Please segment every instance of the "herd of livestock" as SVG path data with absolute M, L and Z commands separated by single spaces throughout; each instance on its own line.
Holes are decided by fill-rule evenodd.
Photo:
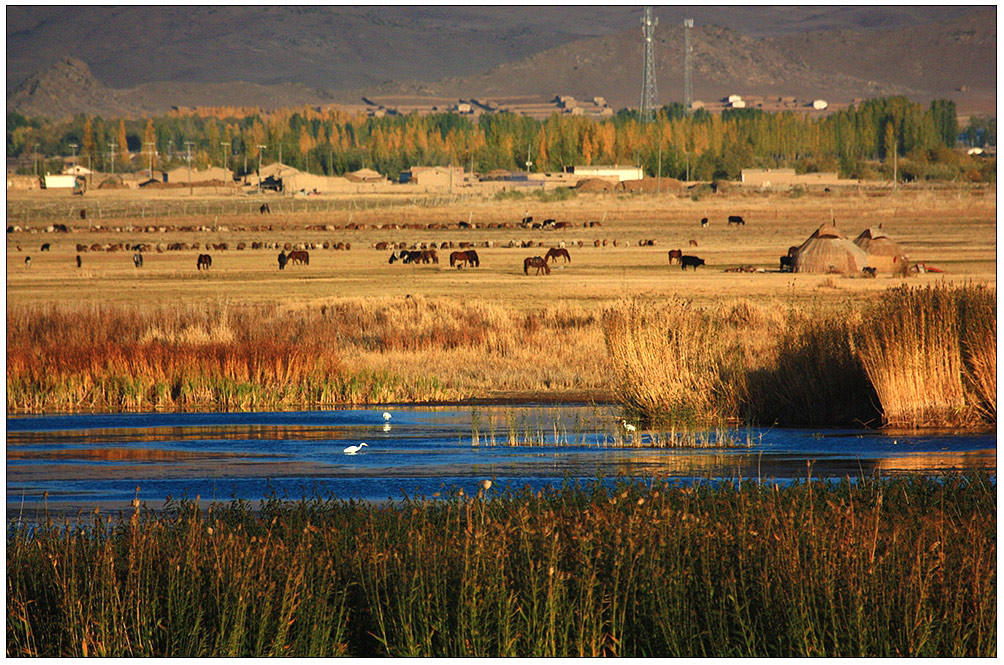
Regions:
M 256 250 L 279 249 L 278 266 L 281 271 L 288 265 L 309 265 L 309 249 L 351 250 L 352 246 L 349 242 L 300 243 L 255 241 L 250 243 L 242 241 L 232 245 L 226 242 L 214 243 L 183 242 L 165 243 L 107 243 L 77 244 L 76 266 L 82 267 L 81 253 L 103 251 L 133 251 L 132 259 L 136 268 L 143 267 L 143 252 L 187 251 L 204 249 L 218 251 L 251 249 Z M 460 248 L 449 254 L 449 265 L 456 268 L 481 266 L 474 242 L 459 242 L 455 245 L 452 241 L 415 243 L 410 246 L 388 241 L 380 241 L 370 246 L 378 250 L 393 250 L 387 263 L 418 264 L 439 264 L 438 250 Z M 566 246 L 586 247 L 588 242 L 581 240 L 549 248 L 543 256 L 527 256 L 523 262 L 524 274 L 529 275 L 532 268 L 535 275 L 550 274 L 550 264 L 561 259 L 566 262 L 572 261 Z M 381 225 L 349 224 L 342 227 L 331 225 L 308 226 L 307 230 L 358 230 L 366 228 L 409 229 L 449 228 L 453 225 L 437 224 L 397 224 Z M 481 225 L 488 229 L 520 228 L 531 229 L 558 229 L 572 227 L 571 223 L 548 219 L 538 222 L 526 215 L 518 224 L 504 223 Z M 679 264 L 685 271 L 688 266 L 695 270 L 706 263 L 703 259 L 677 249 L 668 251 L 669 264 Z M 498 247 L 513 248 L 545 247 L 543 242 L 510 240 L 507 244 L 498 243 Z M 212 255 L 199 252 L 196 263 L 197 270 L 208 270 L 212 265 Z M 619 240 L 596 239 L 592 243 L 593 247 L 620 246 Z M 727 225 L 745 226 L 745 221 L 741 216 L 729 215 Z M 126 227 L 125 231 L 166 231 L 164 227 Z M 48 232 L 70 232 L 66 225 L 56 224 L 44 230 Z M 460 221 L 455 228 L 467 229 L 478 228 L 473 223 Z M 640 239 L 638 246 L 655 246 L 655 239 Z M 582 223 L 583 228 L 599 227 L 602 223 L 596 221 Z M 52 243 L 43 243 L 39 251 L 49 251 Z M 16 226 L 8 226 L 8 233 L 23 230 Z M 708 218 L 701 218 L 701 227 L 708 227 Z M 492 241 L 484 241 L 483 247 L 497 246 Z M 31 267 L 31 256 L 25 258 L 25 267 Z M 689 240 L 690 247 L 697 247 L 697 240 Z M 263 215 L 269 213 L 267 205 L 262 208 Z M 230 230 L 216 226 L 214 230 Z M 265 230 L 243 228 L 239 230 Z M 123 231 L 118 226 L 114 231 Z

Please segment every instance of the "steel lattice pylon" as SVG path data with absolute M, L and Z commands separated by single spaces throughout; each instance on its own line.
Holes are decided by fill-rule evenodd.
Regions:
M 653 38 L 658 19 L 652 18 L 652 7 L 645 7 L 642 20 L 643 30 L 644 58 L 643 63 L 643 81 L 640 106 L 640 117 L 643 122 L 653 121 L 656 108 L 656 99 L 657 95 Z
M 692 48 L 690 42 L 690 30 L 693 26 L 693 19 L 684 19 L 684 107 L 685 113 L 690 113 L 693 100 L 693 96 L 691 66 L 691 54 Z

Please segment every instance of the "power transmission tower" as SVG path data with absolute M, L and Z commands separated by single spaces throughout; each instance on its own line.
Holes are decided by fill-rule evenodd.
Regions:
M 690 30 L 693 26 L 693 19 L 684 19 L 684 111 L 689 115 L 693 101 L 692 75 L 691 64 L 691 54 L 692 48 L 690 42 Z
M 640 106 L 640 118 L 643 123 L 653 121 L 656 107 L 656 84 L 655 63 L 653 43 L 654 29 L 658 22 L 657 18 L 652 18 L 652 7 L 645 7 L 642 20 L 643 28 L 644 59 L 643 70 L 643 82 Z

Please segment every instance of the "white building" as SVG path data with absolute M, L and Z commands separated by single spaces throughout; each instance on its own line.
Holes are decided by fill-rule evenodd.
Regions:
M 645 177 L 642 167 L 621 166 L 613 165 L 568 166 L 568 173 L 583 177 L 591 177 L 612 179 L 616 178 L 618 182 L 630 180 L 641 180 Z

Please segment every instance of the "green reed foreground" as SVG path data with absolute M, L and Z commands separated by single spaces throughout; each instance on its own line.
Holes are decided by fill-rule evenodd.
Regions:
M 336 500 L 267 501 L 257 510 L 240 501 L 199 511 L 190 503 L 172 504 L 166 513 L 137 512 L 110 523 L 94 516 L 87 525 L 8 526 L 7 543 L 7 656 L 263 656 L 267 655 L 518 656 L 996 656 L 996 487 L 986 474 L 961 477 L 802 483 L 782 488 L 754 484 L 682 487 L 625 483 L 610 492 L 598 483 L 584 487 L 570 485 L 542 494 L 487 489 L 474 498 L 457 493 L 445 500 L 407 500 L 383 506 Z

